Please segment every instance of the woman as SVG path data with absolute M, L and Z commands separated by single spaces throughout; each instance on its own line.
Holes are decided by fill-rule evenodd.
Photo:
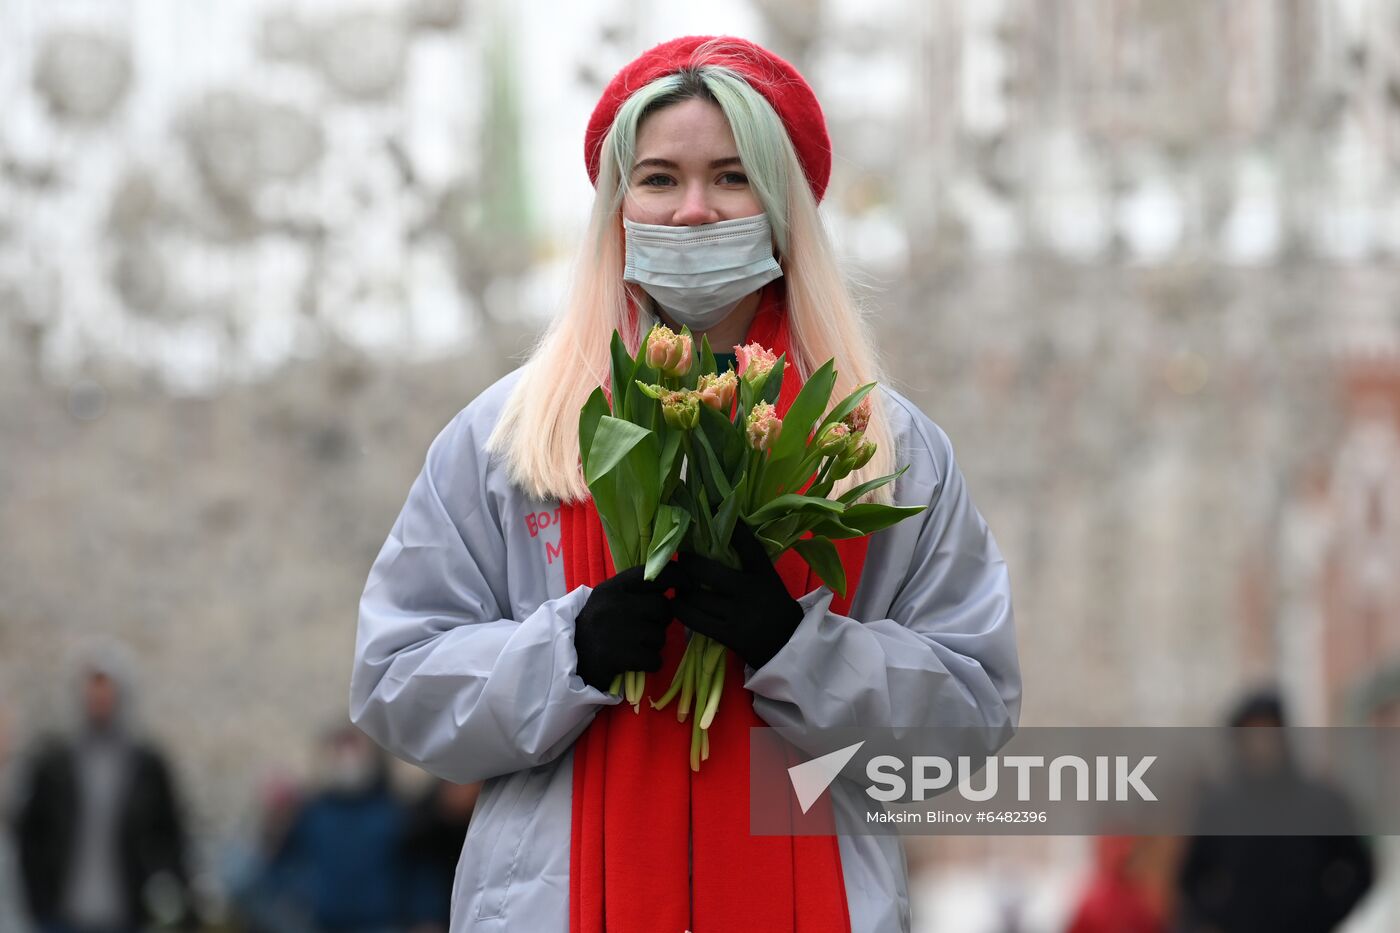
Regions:
M 1008 576 L 996 543 L 969 498 L 945 432 L 881 379 L 877 353 L 840 277 L 817 212 L 831 166 L 824 119 L 809 86 L 789 64 L 754 44 L 734 38 L 686 37 L 655 47 L 624 68 L 606 88 L 590 120 L 584 155 L 598 194 L 571 295 L 526 362 L 470 402 L 435 439 L 401 513 L 371 570 L 362 599 L 349 706 L 352 720 L 392 752 L 449 781 L 486 781 L 458 868 L 452 907 L 452 933 L 467 930 L 567 931 L 898 930 L 909 926 L 906 870 L 898 839 L 890 836 L 758 837 L 748 835 L 748 726 L 977 726 L 1007 738 L 1019 719 L 1020 685 Z M 656 321 L 705 334 L 718 353 L 755 342 L 789 354 L 779 413 L 815 366 L 834 356 L 839 376 L 834 397 L 876 380 L 866 437 L 878 443 L 876 456 L 832 493 L 908 463 L 908 472 L 878 492 L 880 500 L 928 506 L 910 520 L 841 546 L 851 588 L 838 600 L 791 551 L 770 564 L 740 525 L 733 543 L 746 560 L 738 572 L 685 552 L 650 584 L 634 569 L 615 574 L 578 464 L 577 415 L 588 393 L 608 380 L 608 343 L 615 327 L 632 349 Z M 709 759 L 693 774 L 686 761 L 690 727 L 644 706 L 639 715 L 606 690 L 616 672 L 647 669 L 653 696 L 669 682 L 684 646 L 687 627 L 727 644 L 730 665 Z M 860 818 L 859 790 L 838 781 L 830 795 L 838 830 Z

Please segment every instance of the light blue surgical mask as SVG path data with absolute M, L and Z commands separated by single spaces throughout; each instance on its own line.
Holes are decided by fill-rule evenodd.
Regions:
M 696 331 L 704 331 L 718 324 L 748 295 L 783 274 L 773 253 L 771 228 L 766 214 L 695 226 L 672 226 L 635 223 L 624 218 L 626 240 L 624 281 L 639 284 L 675 322 Z

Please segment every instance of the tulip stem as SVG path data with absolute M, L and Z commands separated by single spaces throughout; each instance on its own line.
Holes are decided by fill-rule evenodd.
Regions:
M 694 650 L 694 639 L 687 645 L 681 661 L 667 690 L 660 699 L 653 699 L 649 701 L 653 709 L 663 709 L 680 692 L 687 679 L 696 654 Z
M 701 729 L 708 730 L 714 719 L 723 689 L 726 665 L 721 662 L 716 667 L 704 711 L 699 720 Z
M 702 744 L 704 734 L 699 726 L 698 716 L 692 723 L 692 731 L 690 753 L 690 766 L 692 771 L 698 772 L 701 760 Z
M 814 444 L 799 463 L 798 468 L 795 472 L 797 488 L 801 488 L 801 483 L 809 477 L 820 461 L 822 455 L 819 448 Z
M 696 721 L 701 729 L 706 729 L 714 717 L 723 683 L 723 659 L 726 649 L 722 643 L 707 639 L 703 654 L 695 700 Z M 708 715 L 708 720 L 702 721 Z
M 684 722 L 689 714 L 697 686 L 705 642 L 705 636 L 693 633 L 687 652 L 690 658 L 690 663 L 686 671 L 682 684 L 681 695 L 677 712 L 678 721 Z
M 806 494 L 810 496 L 826 498 L 834 485 L 834 481 L 827 479 L 837 458 L 832 455 L 824 464 L 818 474 L 815 482 L 808 490 Z
M 747 490 L 747 501 L 745 505 L 744 514 L 751 514 L 756 508 L 761 496 L 761 488 L 764 463 L 764 451 L 751 447 L 748 468 L 748 474 L 750 478 Z

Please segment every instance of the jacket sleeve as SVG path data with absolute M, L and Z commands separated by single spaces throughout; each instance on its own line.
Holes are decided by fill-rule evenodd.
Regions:
M 879 535 L 899 534 L 902 524 L 920 522 L 916 535 L 877 552 L 873 540 L 860 585 L 894 591 L 887 618 L 857 619 L 831 611 L 832 591 L 823 585 L 800 599 L 805 615 L 789 642 L 762 669 L 747 669 L 746 687 L 755 692 L 754 709 L 769 726 L 814 729 L 845 727 L 964 727 L 986 731 L 989 751 L 1009 740 L 1019 721 L 1021 682 L 1016 648 L 1010 583 L 1006 564 L 984 520 L 971 501 L 945 432 L 911 406 L 914 422 L 900 459 L 912 466 L 897 483 L 897 504 L 927 504 L 926 510 Z
M 398 517 L 371 568 L 361 599 L 349 699 L 350 721 L 391 753 L 447 781 L 467 783 L 539 765 L 564 753 L 601 707 L 622 701 L 585 684 L 578 674 L 573 638 L 574 619 L 592 590 L 584 585 L 559 598 L 547 599 L 522 619 L 510 618 L 505 539 L 497 511 L 488 493 L 484 452 L 473 428 L 469 405 L 435 438 Z

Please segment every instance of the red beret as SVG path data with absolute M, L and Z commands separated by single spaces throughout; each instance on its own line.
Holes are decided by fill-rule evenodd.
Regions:
M 657 45 L 624 67 L 607 85 L 591 116 L 585 136 L 585 160 L 590 179 L 596 187 L 600 147 L 621 105 L 630 95 L 652 81 L 688 66 L 711 64 L 725 66 L 741 74 L 771 104 L 780 117 L 793 144 L 816 201 L 821 201 L 828 183 L 831 164 L 831 148 L 823 113 L 811 88 L 791 64 L 756 44 L 738 37 L 686 36 Z M 696 49 L 704 43 L 717 39 L 721 41 L 696 55 Z

